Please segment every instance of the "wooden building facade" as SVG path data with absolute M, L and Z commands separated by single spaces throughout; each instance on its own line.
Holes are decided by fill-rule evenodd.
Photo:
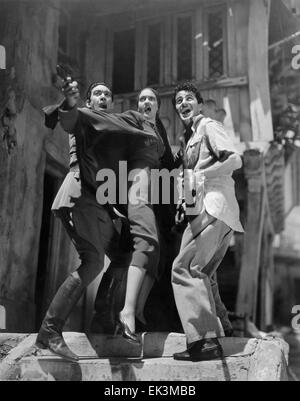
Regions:
M 55 66 L 57 62 L 71 66 L 84 91 L 90 81 L 103 81 L 112 86 L 115 96 L 115 111 L 136 109 L 137 94 L 142 87 L 151 86 L 159 90 L 162 97 L 161 117 L 166 127 L 170 141 L 175 151 L 183 128 L 174 111 L 171 100 L 175 86 L 182 81 L 191 80 L 199 87 L 205 99 L 213 99 L 228 112 L 224 126 L 232 136 L 244 158 L 244 169 L 236 175 L 237 191 L 246 235 L 235 235 L 235 241 L 225 260 L 219 276 L 223 295 L 230 310 L 254 320 L 262 330 L 273 324 L 274 263 L 273 242 L 275 235 L 282 232 L 286 216 L 285 199 L 285 181 L 291 182 L 292 203 L 297 204 L 299 187 L 292 177 L 294 170 L 286 161 L 284 146 L 274 140 L 274 99 L 269 78 L 272 55 L 270 48 L 282 39 L 272 37 L 279 17 L 300 26 L 294 10 L 296 2 L 276 0 L 92 0 L 51 0 L 43 5 L 32 2 L 36 10 L 36 24 L 46 46 L 33 48 L 40 73 L 38 80 L 33 69 L 29 70 L 27 79 L 33 78 L 33 84 L 21 94 L 29 92 L 25 99 L 37 99 L 37 103 L 29 102 L 36 112 L 42 106 L 59 97 L 55 91 Z M 6 222 L 8 218 L 23 221 L 23 227 L 30 226 L 37 237 L 29 250 L 15 250 L 11 243 L 14 230 L 20 230 L 20 226 L 9 223 L 5 232 L 1 232 L 1 245 L 7 244 L 6 252 L 0 253 L 0 304 L 16 298 L 13 280 L 20 267 L 16 265 L 22 260 L 27 282 L 31 280 L 31 289 L 24 297 L 32 307 L 30 313 L 33 321 L 37 313 L 36 307 L 42 304 L 44 310 L 65 272 L 74 267 L 76 257 L 71 249 L 59 224 L 49 217 L 49 204 L 67 166 L 67 143 L 58 129 L 53 135 L 43 128 L 37 114 L 35 125 L 43 134 L 43 140 L 37 137 L 35 141 L 43 158 L 36 173 L 38 182 L 31 197 L 43 197 L 42 190 L 44 186 L 44 203 L 39 199 L 35 219 L 24 210 L 19 205 L 19 215 L 7 214 L 10 193 L 1 197 L 6 203 L 0 202 L 1 216 Z M 25 129 L 21 122 L 27 119 L 30 111 L 20 107 L 16 114 L 18 132 Z M 25 12 L 21 2 L 15 1 L 23 18 L 22 29 L 35 35 L 32 27 L 26 25 Z M 8 48 L 13 29 L 6 25 L 1 42 Z M 8 186 L 14 168 L 12 165 L 0 179 L 0 185 Z M 91 308 L 92 288 L 83 301 L 84 309 Z M 7 76 L 9 83 L 2 87 L 7 91 L 11 86 L 17 92 L 15 81 Z M 22 330 L 24 326 L 13 321 L 9 330 Z M 8 62 L 11 68 L 19 56 L 17 52 Z M 12 163 L 2 148 L 3 163 Z M 22 301 L 24 283 L 20 282 L 18 289 Z M 20 313 L 17 306 L 10 309 L 17 317 Z M 47 289 L 37 291 L 47 281 Z M 286 38 L 290 34 L 283 29 L 282 36 Z M 11 13 L 8 2 L 6 2 L 6 12 Z M 78 321 L 87 319 L 81 314 Z M 39 244 L 47 244 L 44 251 Z M 20 137 L 17 148 L 20 153 Z M 40 235 L 46 236 L 41 243 Z

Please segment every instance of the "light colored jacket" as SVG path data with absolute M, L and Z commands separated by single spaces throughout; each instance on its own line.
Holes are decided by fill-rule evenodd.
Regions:
M 245 232 L 240 222 L 240 212 L 235 193 L 235 183 L 232 177 L 233 172 L 238 168 L 233 161 L 232 166 L 232 170 L 223 175 L 219 175 L 213 178 L 205 178 L 205 170 L 210 167 L 215 163 L 220 161 L 221 157 L 224 153 L 229 154 L 238 153 L 231 139 L 225 130 L 222 124 L 201 115 L 196 118 L 192 129 L 194 133 L 188 142 L 186 151 L 190 169 L 193 170 L 193 184 L 196 194 L 196 211 L 201 211 L 203 206 L 210 215 L 222 221 L 235 231 L 240 232 Z

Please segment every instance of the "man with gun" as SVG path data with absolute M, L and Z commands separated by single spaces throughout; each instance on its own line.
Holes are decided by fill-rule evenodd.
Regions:
M 96 193 L 98 185 L 96 178 L 98 172 L 103 168 L 111 168 L 118 178 L 119 161 L 126 160 L 130 171 L 145 171 L 150 177 L 149 170 L 158 166 L 157 153 L 157 141 L 154 133 L 138 113 L 110 114 L 100 109 L 104 91 L 106 97 L 112 97 L 109 89 L 102 83 L 96 83 L 90 86 L 87 98 L 87 108 L 76 108 L 79 98 L 77 83 L 69 79 L 64 89 L 65 97 L 63 104 L 45 109 L 46 125 L 53 129 L 59 120 L 65 131 L 74 134 L 76 141 L 76 152 L 78 159 L 81 186 L 63 199 L 67 199 L 67 204 L 61 203 L 59 209 L 65 226 L 80 256 L 82 262 L 80 267 L 68 277 L 58 291 L 48 310 L 37 339 L 37 344 L 71 360 L 79 359 L 67 346 L 62 335 L 63 326 L 72 309 L 87 287 L 98 275 L 104 267 L 104 253 L 110 256 L 109 252 L 114 247 L 119 249 L 121 245 L 114 225 L 111 205 L 99 205 L 96 201 Z M 157 272 L 159 246 L 155 218 L 151 204 L 143 202 L 129 202 L 127 206 L 119 211 L 128 217 L 133 245 L 133 251 L 128 275 L 125 305 L 120 317 L 119 326 L 124 337 L 131 342 L 139 343 L 134 326 L 134 311 L 139 293 L 146 271 L 155 276 Z M 142 189 L 148 191 L 147 187 Z
M 113 214 L 113 221 L 116 228 L 114 236 L 115 240 L 110 243 L 117 242 L 119 247 L 114 246 L 106 249 L 106 254 L 109 255 L 110 264 L 107 270 L 104 274 L 98 289 L 94 305 L 95 309 L 91 323 L 90 331 L 94 333 L 114 334 L 116 328 L 117 314 L 123 307 L 126 289 L 126 283 L 128 267 L 132 256 L 132 242 L 130 236 L 128 220 L 124 216 L 120 217 Z M 57 195 L 52 208 L 56 216 L 60 218 L 64 221 L 62 214 L 63 207 L 73 207 L 75 203 L 71 203 L 64 201 L 74 197 L 78 197 L 77 193 L 81 193 L 81 188 L 79 166 L 76 149 L 76 140 L 74 134 L 69 134 L 70 150 L 70 171 L 64 181 Z M 96 89 L 96 96 L 99 92 L 99 99 L 98 106 L 101 111 L 111 112 L 113 108 L 113 94 L 110 88 L 104 83 L 95 83 L 90 86 L 87 96 L 89 100 L 92 91 Z M 62 66 L 57 65 L 57 74 L 62 80 L 65 88 L 71 92 L 74 90 L 77 91 L 77 82 L 71 76 Z

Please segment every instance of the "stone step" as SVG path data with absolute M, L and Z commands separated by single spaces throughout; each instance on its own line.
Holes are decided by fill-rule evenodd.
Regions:
M 248 381 L 272 381 L 287 380 L 287 364 L 288 350 L 285 341 L 272 338 L 264 340 L 235 338 L 231 339 L 226 338 L 220 340 L 225 354 L 224 360 L 197 363 L 173 361 L 172 353 L 184 350 L 186 346 L 185 336 L 181 334 L 151 333 L 144 333 L 141 347 L 133 346 L 119 337 L 93 335 L 89 336 L 79 333 L 63 333 L 67 343 L 74 352 L 81 357 L 78 363 L 68 362 L 48 351 L 41 351 L 33 347 L 37 335 L 32 335 L 24 341 L 23 351 L 21 343 L 2 363 L 2 376 L 7 380 L 38 381 L 54 380 L 75 381 Z M 5 374 L 4 370 L 5 366 L 10 367 L 9 374 Z M 14 363 L 16 368 L 11 369 Z
M 134 345 L 129 343 L 120 336 L 94 335 L 88 335 L 80 333 L 64 333 L 64 337 L 69 347 L 75 354 L 84 359 L 91 358 L 142 358 L 146 359 L 153 358 L 162 358 L 173 357 L 174 353 L 186 350 L 186 338 L 184 334 L 168 333 L 144 333 L 140 336 L 142 340 L 141 345 Z M 253 339 L 251 340 L 240 338 L 231 339 L 225 338 L 220 340 L 226 357 L 233 356 L 245 356 L 253 354 L 257 345 L 257 340 Z M 40 350 L 39 355 L 45 357 L 54 355 L 48 350 Z
M 119 382 L 126 381 L 169 381 L 167 382 L 180 381 L 247 381 L 249 377 L 248 363 L 243 357 L 236 359 L 231 358 L 223 363 L 222 361 L 202 362 L 196 363 L 175 361 L 171 358 L 139 359 L 122 359 L 114 358 L 106 359 L 82 360 L 77 363 L 68 362 L 55 357 L 51 359 L 43 357 L 38 358 L 25 358 L 21 363 L 20 374 L 18 380 L 25 381 L 104 381 L 108 382 L 115 381 Z

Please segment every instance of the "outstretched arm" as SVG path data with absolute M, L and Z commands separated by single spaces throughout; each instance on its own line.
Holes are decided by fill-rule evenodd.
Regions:
M 60 104 L 49 106 L 44 108 L 43 111 L 45 114 L 45 123 L 46 127 L 54 130 L 58 122 L 60 122 L 64 130 L 68 132 L 68 133 L 72 132 L 76 124 L 78 117 L 77 104 L 80 98 L 79 94 L 78 85 L 75 81 L 66 85 L 63 91 L 65 98 Z
M 80 97 L 78 86 L 78 84 L 76 81 L 69 83 L 65 86 L 63 91 L 65 98 L 65 100 L 59 109 L 59 120 L 61 125 L 63 129 L 69 133 L 73 131 L 77 122 L 78 118 L 78 114 L 77 105 L 79 101 Z

